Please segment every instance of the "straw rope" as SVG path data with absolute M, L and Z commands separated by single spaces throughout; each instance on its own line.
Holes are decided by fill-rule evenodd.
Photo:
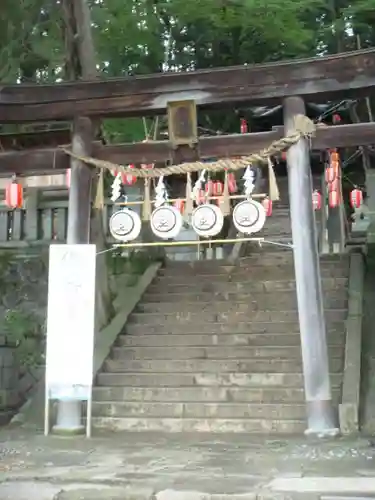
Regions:
M 204 170 L 211 172 L 220 172 L 228 169 L 233 171 L 241 169 L 246 167 L 250 164 L 264 164 L 268 165 L 270 157 L 280 153 L 288 149 L 295 144 L 302 138 L 311 138 L 319 127 L 324 127 L 324 124 L 314 124 L 310 119 L 303 115 L 296 115 L 294 122 L 294 132 L 287 136 L 273 142 L 266 148 L 259 152 L 236 159 L 222 159 L 212 162 L 205 162 L 197 161 L 168 166 L 161 168 L 146 169 L 125 167 L 111 162 L 84 156 L 77 155 L 70 150 L 64 147 L 60 148 L 66 154 L 80 161 L 96 168 L 119 172 L 131 175 L 138 178 L 153 178 L 163 176 L 168 176 L 178 174 L 188 174 Z

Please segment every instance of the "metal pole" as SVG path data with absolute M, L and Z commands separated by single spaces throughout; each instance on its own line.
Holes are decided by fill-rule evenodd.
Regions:
M 338 434 L 335 415 L 332 404 L 323 302 L 321 282 L 319 256 L 317 247 L 315 218 L 312 203 L 312 182 L 310 162 L 310 151 L 308 139 L 301 139 L 298 143 L 290 148 L 287 153 L 288 177 L 293 248 L 296 284 L 301 342 L 304 380 L 308 427 L 305 434 L 313 434 L 321 436 L 330 436 Z M 294 131 L 294 119 L 297 114 L 305 114 L 304 101 L 298 97 L 291 97 L 284 100 L 284 123 L 286 135 Z
M 89 243 L 91 211 L 91 197 L 92 169 L 79 161 L 71 159 L 71 171 L 69 195 L 67 241 L 68 244 L 85 244 Z M 57 420 L 56 425 L 52 428 L 54 432 L 77 434 L 84 431 L 84 427 L 82 424 L 82 408 L 81 401 L 73 400 L 59 400 L 57 408 Z M 72 138 L 72 150 L 81 155 L 86 154 L 90 152 L 91 139 L 91 131 L 92 129 L 90 120 L 86 118 L 77 118 L 74 124 L 74 128 Z M 70 347 L 74 350 L 74 344 Z

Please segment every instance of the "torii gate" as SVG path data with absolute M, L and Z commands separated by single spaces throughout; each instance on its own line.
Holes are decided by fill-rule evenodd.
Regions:
M 210 157 L 229 157 L 247 155 L 268 146 L 270 142 L 293 131 L 295 115 L 305 114 L 304 99 L 320 102 L 332 99 L 361 98 L 375 92 L 375 50 L 363 50 L 327 57 L 289 61 L 262 65 L 234 67 L 183 73 L 173 73 L 91 82 L 68 83 L 49 85 L 20 85 L 2 86 L 0 90 L 0 123 L 16 123 L 69 120 L 75 123 L 72 140 L 72 150 L 75 154 L 95 157 L 118 163 L 149 163 L 170 160 L 173 164 Z M 320 272 L 311 195 L 310 145 L 308 140 L 301 138 L 287 153 L 288 172 L 296 280 L 306 399 L 309 432 L 328 435 L 336 433 L 337 424 L 332 406 Z M 169 141 L 105 146 L 91 142 L 85 134 L 91 118 L 165 114 L 169 103 L 191 101 L 201 108 L 223 105 L 234 106 L 239 103 L 250 105 L 284 104 L 284 132 L 278 128 L 270 132 L 204 138 L 192 137 L 189 144 L 171 145 Z M 69 229 L 76 243 L 88 241 L 88 224 L 90 213 L 90 199 L 88 191 L 91 175 L 89 167 L 77 159 L 71 159 L 61 150 L 54 148 L 40 150 L 0 153 L 0 174 L 30 175 L 63 171 L 71 165 L 73 169 L 70 194 Z M 343 125 L 318 130 L 311 144 L 312 149 L 372 145 L 375 141 L 375 123 Z M 79 412 L 74 405 L 61 402 L 59 409 L 59 426 L 71 429 L 79 425 Z

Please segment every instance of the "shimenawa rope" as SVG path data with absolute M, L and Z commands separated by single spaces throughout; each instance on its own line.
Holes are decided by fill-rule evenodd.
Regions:
M 270 157 L 288 149 L 295 144 L 302 138 L 311 138 L 320 124 L 314 124 L 310 119 L 303 115 L 297 115 L 295 118 L 295 130 L 292 134 L 273 142 L 266 148 L 258 153 L 254 153 L 250 155 L 235 159 L 222 159 L 212 162 L 204 162 L 198 161 L 152 169 L 130 168 L 107 161 L 95 159 L 95 158 L 77 155 L 70 150 L 65 148 L 61 148 L 66 154 L 76 159 L 94 167 L 128 174 L 140 178 L 154 178 L 162 176 L 168 176 L 176 174 L 186 174 L 200 171 L 205 169 L 210 172 L 219 172 L 227 169 L 232 170 L 238 170 L 254 163 L 267 164 Z
M 188 175 L 194 172 L 205 170 L 209 172 L 219 172 L 227 170 L 235 171 L 246 167 L 250 164 L 267 164 L 269 169 L 270 193 L 270 200 L 279 200 L 279 194 L 275 176 L 271 162 L 270 163 L 269 158 L 288 149 L 295 144 L 302 138 L 311 138 L 319 127 L 325 127 L 325 124 L 315 124 L 308 118 L 304 115 L 296 115 L 294 122 L 294 132 L 283 138 L 272 142 L 268 147 L 257 153 L 234 159 L 227 158 L 218 160 L 213 162 L 205 162 L 197 161 L 168 166 L 161 168 L 146 169 L 125 167 L 111 162 L 84 156 L 77 155 L 67 148 L 59 148 L 66 154 L 82 162 L 102 170 L 108 170 L 113 173 L 118 172 L 131 175 L 138 178 L 153 178 L 178 174 L 184 174 Z

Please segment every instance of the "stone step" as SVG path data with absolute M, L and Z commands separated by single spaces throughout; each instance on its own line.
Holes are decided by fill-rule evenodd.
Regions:
M 198 386 L 221 387 L 253 387 L 257 388 L 262 387 L 303 387 L 303 377 L 302 373 L 274 373 L 270 372 L 254 373 L 229 372 L 225 373 L 176 373 L 172 372 L 164 373 L 100 373 L 97 377 L 97 385 L 102 386 L 143 387 L 193 387 Z M 331 380 L 332 387 L 340 388 L 342 382 L 342 373 L 331 373 Z
M 291 251 L 286 252 L 280 252 L 260 254 L 255 254 L 241 257 L 234 265 L 225 260 L 217 261 L 209 261 L 177 262 L 169 263 L 159 271 L 164 275 L 195 274 L 209 275 L 216 274 L 227 274 L 236 270 L 240 272 L 243 269 L 251 269 L 268 266 L 285 266 L 289 268 L 293 266 L 293 255 Z M 349 265 L 349 260 L 347 256 L 329 256 L 320 259 L 321 270 L 327 268 L 337 265 L 347 270 Z
M 155 281 L 162 286 L 173 284 L 194 283 L 198 280 L 203 281 L 207 281 L 215 283 L 224 282 L 245 282 L 251 280 L 269 280 L 273 281 L 286 280 L 290 280 L 295 278 L 295 274 L 294 265 L 285 265 L 281 266 L 249 266 L 248 268 L 240 267 L 234 267 L 229 271 L 225 271 L 222 267 L 217 269 L 216 272 L 212 270 L 211 274 L 196 273 L 186 270 L 186 272 L 177 272 L 170 274 L 166 274 L 164 268 L 159 272 Z M 335 265 L 332 263 L 321 267 L 321 274 L 322 278 L 340 278 L 347 273 L 347 266 Z
M 182 281 L 174 283 L 170 282 L 165 278 L 156 278 L 148 288 L 148 293 L 196 293 L 209 292 L 234 293 L 241 292 L 245 293 L 266 292 L 280 292 L 296 290 L 295 278 L 278 279 L 273 276 L 271 280 L 261 279 L 256 281 L 247 277 L 241 281 L 219 281 L 201 280 L 196 278 L 190 281 Z M 343 288 L 348 286 L 348 278 L 342 275 L 341 277 L 329 278 L 322 278 L 322 287 L 325 291 Z
M 221 335 L 244 334 L 263 334 L 277 334 L 294 333 L 299 334 L 299 324 L 297 319 L 293 321 L 285 322 L 250 322 L 239 321 L 233 324 L 221 322 L 197 323 L 193 323 L 189 322 L 177 324 L 170 324 L 157 323 L 145 325 L 143 324 L 127 323 L 124 328 L 124 333 L 132 335 L 155 334 L 175 335 L 176 333 L 185 335 L 190 334 L 216 334 Z M 335 333 L 343 333 L 346 331 L 345 324 L 345 320 L 341 321 L 326 321 L 326 326 L 330 336 Z
M 227 387 L 122 387 L 100 386 L 93 389 L 93 401 L 120 402 L 133 402 L 137 401 L 148 402 L 176 402 L 180 403 L 189 402 L 205 403 L 212 402 L 225 402 L 236 403 L 241 402 L 245 403 L 249 402 L 264 403 L 304 403 L 304 390 L 302 387 L 298 388 L 269 388 L 259 387 L 260 388 Z M 333 388 L 333 392 L 337 398 L 338 390 Z
M 139 313 L 135 312 L 131 314 L 129 320 L 134 324 L 141 324 L 147 326 L 158 324 L 166 326 L 174 325 L 177 332 L 180 325 L 188 323 L 203 324 L 210 322 L 215 322 L 231 324 L 235 324 L 238 322 L 259 323 L 270 322 L 298 322 L 298 314 L 297 310 L 291 311 L 254 311 L 238 312 L 234 311 L 228 312 L 215 312 L 209 311 L 191 312 L 181 312 L 177 311 L 168 314 L 156 313 Z M 324 312 L 327 322 L 338 322 L 345 321 L 347 317 L 347 313 L 346 309 L 332 309 Z
M 166 373 L 208 373 L 221 374 L 230 372 L 249 373 L 295 373 L 297 369 L 302 374 L 302 361 L 300 357 L 296 359 L 244 359 L 242 356 L 238 359 L 152 359 L 148 360 L 120 359 L 107 359 L 103 366 L 104 371 L 108 372 L 131 373 L 136 372 L 161 374 Z M 343 369 L 343 358 L 335 357 L 330 360 L 330 369 L 331 373 L 340 373 Z
M 280 224 L 276 224 L 272 227 L 270 227 L 265 230 L 261 231 L 252 237 L 260 238 L 264 238 L 268 240 L 260 243 L 259 245 L 259 241 L 252 241 L 250 240 L 246 243 L 251 243 L 255 248 L 260 250 L 265 249 L 268 253 L 271 247 L 275 246 L 275 243 L 283 244 L 284 245 L 292 243 L 292 235 L 289 224 L 279 228 Z M 288 220 L 284 219 L 278 222 L 282 224 Z M 290 251 L 290 247 L 284 247 L 282 248 L 288 248 Z
M 278 264 L 281 262 L 293 263 L 293 253 L 290 249 L 286 249 L 279 247 L 271 247 L 268 249 L 264 249 L 264 251 L 261 255 L 257 254 L 249 254 L 239 258 L 235 265 L 240 265 L 247 262 L 254 263 L 258 262 L 262 263 L 267 261 L 273 264 Z M 220 260 L 210 261 L 204 260 L 189 262 L 185 262 L 167 261 L 166 268 L 171 270 L 174 269 L 185 268 L 205 272 L 206 269 L 214 268 L 215 269 L 219 266 L 234 266 L 224 258 Z M 339 255 L 335 254 L 326 254 L 320 256 L 320 263 L 341 262 L 345 262 L 349 263 L 349 256 L 346 254 Z
M 201 347 L 172 347 L 161 346 L 157 347 L 113 347 L 111 353 L 113 359 L 140 359 L 144 360 L 151 359 L 177 359 L 181 360 L 186 359 L 241 359 L 267 358 L 292 359 L 301 357 L 301 350 L 300 346 L 291 347 L 287 346 L 274 347 L 272 346 L 262 346 L 258 347 L 246 346 L 223 346 Z M 343 354 L 344 346 L 339 347 L 333 346 L 328 349 L 331 355 L 335 357 L 341 357 Z
M 306 409 L 304 404 L 249 404 L 233 403 L 188 403 L 132 402 L 93 402 L 93 416 L 98 417 L 105 417 L 126 418 L 131 417 L 152 418 L 156 417 L 161 418 L 210 418 L 248 419 L 285 420 L 304 419 L 306 416 Z
M 276 224 L 272 227 L 268 227 L 264 229 L 260 232 L 253 236 L 260 238 L 264 238 L 273 242 L 284 243 L 284 244 L 288 243 L 292 243 L 292 235 L 290 225 L 286 223 L 284 227 L 280 227 Z M 271 245 L 272 243 L 265 242 L 258 248 L 262 248 L 262 246 Z
M 291 248 L 267 243 L 265 243 L 259 246 L 258 242 L 252 241 L 243 242 L 241 255 L 245 257 L 246 256 L 251 256 L 266 255 L 274 253 L 292 253 Z M 272 238 L 273 242 L 276 242 L 284 244 L 288 243 L 292 243 L 292 238 L 290 233 L 281 237 Z
M 274 264 L 280 263 L 280 261 L 293 262 L 293 252 L 289 249 L 281 249 L 276 247 L 264 252 L 263 251 L 262 255 L 256 254 L 251 254 L 245 255 L 239 258 L 238 265 L 244 263 L 258 261 L 263 262 L 268 260 Z M 326 264 L 338 262 L 341 263 L 345 263 L 349 266 L 350 259 L 348 254 L 326 254 L 319 257 L 320 264 Z M 199 261 L 203 264 L 204 261 Z
M 269 234 L 275 234 L 284 233 L 292 236 L 290 215 L 286 209 L 277 212 L 277 214 L 267 219 L 265 224 L 261 231 L 259 231 L 258 235 Z
M 92 423 L 94 427 L 108 429 L 115 431 L 144 432 L 148 431 L 153 432 L 198 432 L 221 433 L 273 434 L 283 434 L 287 435 L 296 434 L 302 434 L 306 428 L 306 424 L 304 420 L 281 420 L 247 419 L 201 419 L 179 418 L 138 418 L 94 417 Z
M 117 340 L 116 345 L 121 346 L 147 347 L 178 346 L 188 346 L 192 347 L 211 346 L 273 346 L 301 346 L 299 333 L 285 334 L 270 334 L 266 333 L 256 334 L 176 334 L 169 335 L 159 334 L 144 334 L 140 335 L 120 335 Z M 345 340 L 344 332 L 341 333 L 327 334 L 327 341 L 329 345 L 336 346 L 342 346 Z
M 144 294 L 140 304 L 148 306 L 155 303 L 162 304 L 166 303 L 173 304 L 185 302 L 192 303 L 218 301 L 216 302 L 229 301 L 235 303 L 248 303 L 254 301 L 258 303 L 280 303 L 280 301 L 290 302 L 294 304 L 296 301 L 296 290 L 287 290 L 282 293 L 272 291 L 264 292 L 258 291 L 245 293 L 243 292 L 234 292 L 230 293 L 226 292 L 203 292 L 197 293 L 192 290 L 186 293 L 152 292 L 147 292 Z M 340 289 L 324 291 L 324 299 L 326 304 L 329 301 L 340 301 L 347 300 L 348 292 L 344 287 Z
M 185 314 L 194 313 L 198 311 L 203 312 L 209 312 L 210 314 L 219 313 L 242 313 L 252 313 L 260 310 L 269 312 L 273 311 L 288 310 L 298 311 L 297 298 L 294 296 L 289 296 L 285 294 L 278 294 L 277 299 L 275 294 L 270 294 L 270 299 L 263 296 L 259 298 L 249 295 L 246 301 L 241 302 L 236 300 L 231 301 L 227 300 L 221 301 L 211 298 L 211 301 L 201 302 L 183 300 L 180 302 L 172 302 L 148 303 L 144 301 L 138 304 L 135 310 L 137 312 L 157 314 L 174 314 L 172 313 Z M 325 300 L 324 305 L 325 309 L 347 309 L 348 297 L 344 297 L 337 299 L 328 295 Z

